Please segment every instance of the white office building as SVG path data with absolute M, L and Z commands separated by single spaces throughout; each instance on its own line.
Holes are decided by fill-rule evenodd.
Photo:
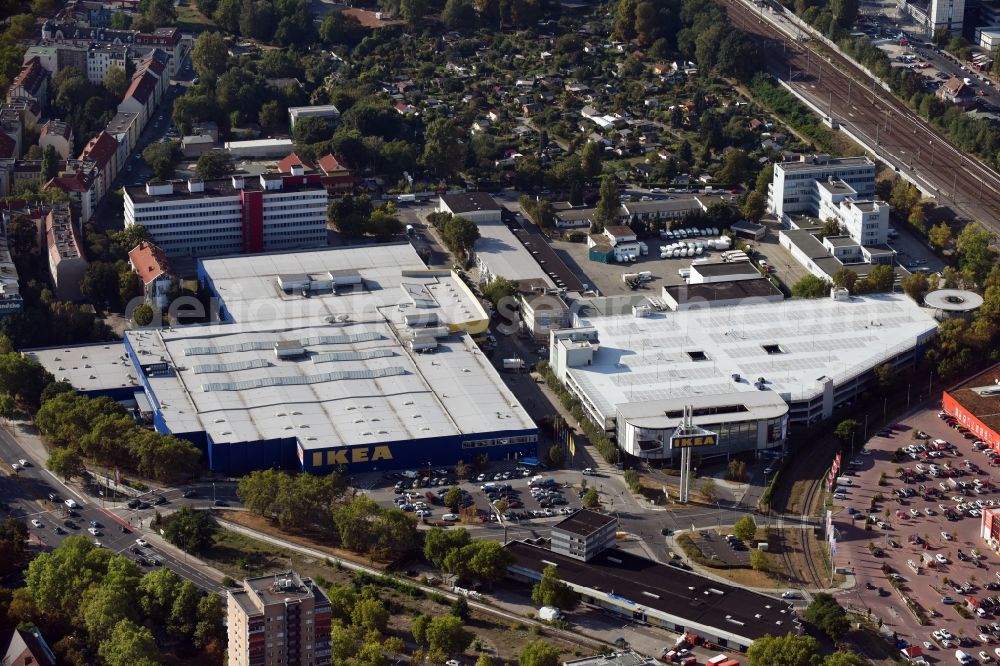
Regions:
M 854 191 L 854 199 L 860 201 L 874 199 L 876 167 L 873 161 L 866 157 L 831 158 L 827 155 L 802 155 L 799 160 L 775 163 L 773 178 L 768 191 L 768 210 L 783 219 L 792 214 L 819 215 L 821 198 L 818 182 L 832 180 L 841 180 Z
M 170 257 L 201 257 L 217 255 L 321 247 L 327 244 L 327 219 L 328 193 L 315 177 L 304 175 L 293 168 L 292 174 L 268 173 L 256 178 L 234 177 L 208 181 L 151 182 L 144 186 L 125 188 L 124 205 L 126 227 L 136 224 L 147 226 L 155 243 Z
M 886 202 L 869 199 L 861 199 L 855 189 L 842 180 L 833 178 L 823 181 L 817 181 L 816 185 L 819 195 L 819 208 L 816 215 L 822 220 L 834 219 L 845 229 L 852 240 L 860 246 L 884 245 L 888 240 L 890 206 Z

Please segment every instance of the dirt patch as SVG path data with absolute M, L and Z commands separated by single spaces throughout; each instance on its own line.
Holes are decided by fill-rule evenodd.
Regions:
M 361 25 L 367 28 L 375 28 L 393 25 L 399 25 L 405 23 L 401 20 L 395 19 L 385 19 L 377 17 L 376 12 L 357 8 L 345 8 L 342 14 L 353 17 L 361 23 Z
M 332 557 L 346 560 L 367 566 L 384 569 L 388 563 L 380 562 L 354 552 L 332 547 L 326 542 L 327 536 L 314 532 L 294 532 L 284 531 L 275 526 L 267 519 L 246 511 L 218 511 L 220 518 L 295 544 L 317 550 L 328 554 Z

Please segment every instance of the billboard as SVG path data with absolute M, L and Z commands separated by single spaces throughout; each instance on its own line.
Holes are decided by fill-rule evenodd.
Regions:
M 695 448 L 718 445 L 718 434 L 714 432 L 699 428 L 678 428 L 670 438 L 670 445 L 671 449 Z

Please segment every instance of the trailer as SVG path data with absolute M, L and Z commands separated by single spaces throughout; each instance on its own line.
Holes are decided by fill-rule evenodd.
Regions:
M 523 359 L 517 358 L 506 358 L 502 360 L 502 366 L 505 371 L 519 372 L 523 372 L 525 368 L 525 363 Z

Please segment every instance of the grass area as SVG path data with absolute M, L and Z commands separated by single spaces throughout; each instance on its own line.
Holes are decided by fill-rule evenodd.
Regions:
M 200 557 L 224 573 L 238 580 L 244 577 L 260 575 L 292 568 L 305 576 L 333 580 L 340 569 L 328 561 L 306 556 L 294 551 L 275 546 L 220 527 L 216 532 L 213 546 Z
M 200 32 L 209 29 L 218 29 L 216 24 L 211 18 L 207 17 L 192 4 L 191 0 L 182 0 L 177 7 L 177 22 L 178 26 L 182 31 L 191 32 Z

